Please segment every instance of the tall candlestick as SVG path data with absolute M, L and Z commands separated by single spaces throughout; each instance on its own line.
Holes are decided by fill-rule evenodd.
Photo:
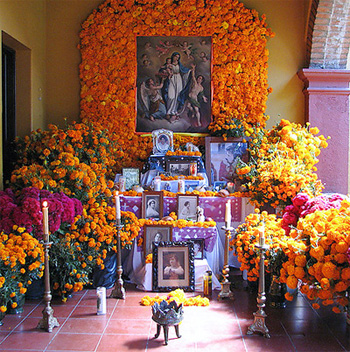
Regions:
M 115 197 L 115 201 L 116 215 L 116 219 L 119 220 L 121 219 L 120 201 L 119 193 L 116 193 Z
M 48 212 L 48 202 L 46 201 L 44 201 L 42 205 L 43 206 L 42 210 L 43 216 L 43 228 L 44 240 L 45 242 L 49 242 L 49 229 Z
M 230 228 L 231 226 L 231 200 L 229 200 L 226 202 L 225 215 L 225 224 L 226 228 Z

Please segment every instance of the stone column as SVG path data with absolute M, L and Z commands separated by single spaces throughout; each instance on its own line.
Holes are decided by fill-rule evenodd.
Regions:
M 303 69 L 297 73 L 299 77 L 305 84 L 304 90 L 306 106 L 306 121 L 310 122 L 311 127 L 318 127 L 320 131 L 325 137 L 329 136 L 332 138 L 328 142 L 328 147 L 322 150 L 319 159 L 319 163 L 316 164 L 318 177 L 321 179 L 325 186 L 324 192 L 335 192 L 346 194 L 349 192 L 349 102 L 350 89 L 349 87 L 350 77 L 350 70 L 307 69 Z

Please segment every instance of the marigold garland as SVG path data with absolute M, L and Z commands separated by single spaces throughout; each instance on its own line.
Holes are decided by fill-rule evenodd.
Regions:
M 169 292 L 167 296 L 161 296 L 157 295 L 153 298 L 147 295 L 141 298 L 141 305 L 148 306 L 152 306 L 155 302 L 159 303 L 164 300 L 168 303 L 172 301 L 176 301 L 177 304 L 181 304 L 181 303 L 185 306 L 209 306 L 210 303 L 208 298 L 200 296 L 200 295 L 193 297 L 186 297 L 184 291 L 181 289 L 176 289 L 176 290 Z
M 265 126 L 266 118 L 265 113 L 267 96 L 270 91 L 267 82 L 267 66 L 268 52 L 266 48 L 267 38 L 274 35 L 265 23 L 265 16 L 259 17 L 257 11 L 245 8 L 238 0 L 210 1 L 198 0 L 148 0 L 134 1 L 108 0 L 95 9 L 82 25 L 79 47 L 82 59 L 79 67 L 81 83 L 81 119 L 99 122 L 118 137 L 123 155 L 122 163 L 118 167 L 128 166 L 140 167 L 152 149 L 151 137 L 141 137 L 134 133 L 135 122 L 136 36 L 212 36 L 213 50 L 213 69 L 212 76 L 213 94 L 212 109 L 213 121 L 209 127 L 211 134 L 229 137 L 241 127 L 237 124 Z M 175 134 L 174 143 L 175 149 L 189 141 L 197 145 L 203 144 L 203 138 L 186 137 Z

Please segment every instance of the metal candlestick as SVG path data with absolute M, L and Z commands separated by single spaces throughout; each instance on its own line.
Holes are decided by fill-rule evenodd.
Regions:
M 221 228 L 225 230 L 225 238 L 224 259 L 224 264 L 222 272 L 224 279 L 221 283 L 222 288 L 218 296 L 219 301 L 221 299 L 227 298 L 234 299 L 234 295 L 232 291 L 231 293 L 230 286 L 231 284 L 229 280 L 228 281 L 229 273 L 228 257 L 229 251 L 229 243 L 231 236 L 231 232 L 233 229 L 232 227 L 228 227 L 224 226 Z
M 121 236 L 120 234 L 122 226 L 120 222 L 120 219 L 117 219 L 117 226 L 116 224 L 117 230 L 117 273 L 118 277 L 115 283 L 115 285 L 111 293 L 110 297 L 114 298 L 125 299 L 125 288 L 123 287 L 122 272 L 123 272 L 121 260 Z
M 269 331 L 265 324 L 265 319 L 267 316 L 264 310 L 266 300 L 265 291 L 265 265 L 264 267 L 265 251 L 270 247 L 264 243 L 262 244 L 256 244 L 255 246 L 260 252 L 259 275 L 259 289 L 258 293 L 257 302 L 258 311 L 254 313 L 254 320 L 253 324 L 248 327 L 247 335 L 250 335 L 256 332 L 262 333 L 266 338 L 270 338 Z
M 49 248 L 53 242 L 49 242 L 46 237 L 43 244 L 44 248 L 44 254 L 45 276 L 45 286 L 44 299 L 46 306 L 42 312 L 43 318 L 39 322 L 37 328 L 44 329 L 48 332 L 52 332 L 53 328 L 59 326 L 57 319 L 53 315 L 54 311 L 50 304 L 52 297 L 50 289 L 50 282 L 49 259 Z

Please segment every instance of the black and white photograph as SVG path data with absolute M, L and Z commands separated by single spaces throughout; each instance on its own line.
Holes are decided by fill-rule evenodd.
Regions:
M 196 239 L 191 239 L 192 243 L 193 241 L 194 255 L 194 259 L 203 259 L 204 257 L 204 240 L 203 238 L 200 238 Z
M 146 258 L 148 254 L 152 253 L 154 244 L 157 244 L 163 241 L 171 241 L 172 239 L 172 226 L 145 225 L 144 228 L 144 242 L 143 240 L 144 248 L 144 255 Z
M 199 199 L 198 195 L 184 195 L 178 194 L 177 197 L 177 204 L 178 214 L 177 212 L 178 219 L 182 219 L 196 221 L 197 219 L 197 213 L 198 199 Z
M 146 192 L 142 192 L 142 217 L 145 219 L 149 219 L 160 220 L 163 216 L 163 193 L 162 191 L 158 192 L 154 191 L 150 191 Z

